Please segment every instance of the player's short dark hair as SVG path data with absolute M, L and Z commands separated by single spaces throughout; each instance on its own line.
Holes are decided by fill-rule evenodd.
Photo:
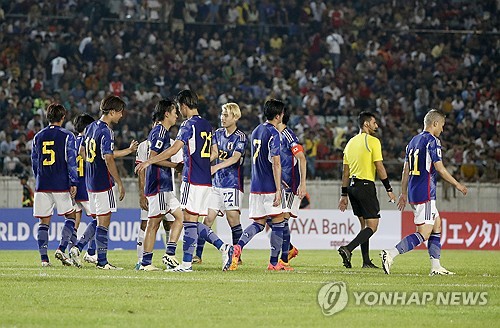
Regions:
M 198 102 L 199 102 L 197 94 L 194 91 L 186 89 L 179 92 L 177 96 L 177 100 L 179 104 L 183 104 L 187 106 L 191 109 L 197 109 L 198 107 Z
M 88 125 L 95 121 L 93 117 L 88 114 L 84 113 L 79 115 L 74 119 L 74 127 L 76 132 L 78 133 L 82 133 Z
M 164 117 L 166 112 L 171 112 L 174 108 L 178 111 L 178 107 L 176 102 L 172 100 L 168 99 L 161 99 L 157 104 L 154 109 L 154 111 L 152 115 L 152 121 L 155 122 L 162 121 Z
M 53 123 L 60 122 L 66 114 L 66 110 L 64 106 L 62 104 L 56 103 L 52 103 L 47 106 L 46 113 L 47 119 L 49 123 Z
M 375 118 L 375 116 L 373 113 L 366 111 L 362 111 L 358 116 L 358 125 L 360 129 L 362 128 L 365 122 L 368 122 L 372 119 L 370 118 Z
M 125 103 L 120 97 L 113 95 L 109 95 L 111 96 L 108 96 L 102 100 L 100 105 L 100 109 L 105 115 L 109 114 L 110 111 L 113 110 L 117 112 L 123 111 L 125 107 Z
M 276 116 L 281 114 L 283 113 L 285 108 L 285 104 L 280 100 L 274 99 L 270 99 L 264 103 L 264 114 L 267 120 L 271 120 L 275 118 Z
M 288 124 L 290 117 L 291 112 L 289 108 L 288 107 L 284 107 L 284 114 L 282 119 L 282 123 L 286 125 Z

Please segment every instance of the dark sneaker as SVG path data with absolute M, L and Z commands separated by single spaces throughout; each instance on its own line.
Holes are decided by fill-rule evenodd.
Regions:
M 363 263 L 363 264 L 362 268 L 366 268 L 379 269 L 379 267 L 372 263 L 371 259 L 370 262 L 367 263 Z
M 351 261 L 352 254 L 351 253 L 345 246 L 341 246 L 338 250 L 339 253 L 342 258 L 344 267 L 348 268 L 352 268 Z

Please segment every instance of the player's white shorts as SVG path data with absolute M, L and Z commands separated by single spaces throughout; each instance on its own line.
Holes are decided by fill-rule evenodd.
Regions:
M 249 219 L 259 219 L 264 218 L 268 216 L 276 216 L 282 214 L 283 212 L 282 206 L 273 207 L 275 193 L 263 194 L 257 194 L 251 193 L 249 199 Z
M 158 216 L 167 214 L 167 213 L 175 211 L 176 209 L 180 207 L 180 204 L 173 192 L 164 191 L 151 196 L 147 196 L 148 202 L 148 218 L 158 217 Z
M 208 202 L 212 187 L 210 186 L 195 185 L 182 181 L 180 192 L 181 198 L 180 197 L 181 208 L 191 214 L 195 215 L 206 216 L 208 213 Z
M 436 207 L 436 200 L 432 200 L 425 203 L 415 205 L 411 204 L 414 214 L 414 221 L 415 225 L 421 225 L 425 224 L 434 225 L 435 221 L 435 218 L 439 216 L 439 213 Z
M 243 198 L 243 193 L 239 189 L 233 188 L 221 188 L 213 187 L 209 199 L 208 204 L 208 208 L 212 209 L 218 212 L 222 216 L 225 211 L 229 211 L 236 210 L 241 212 L 241 205 Z
M 88 216 L 92 216 L 92 212 L 90 210 L 90 205 L 89 201 L 78 201 L 80 202 L 76 202 L 76 210 L 77 214 L 79 212 L 85 211 L 86 215 Z
M 52 216 L 54 211 L 54 207 L 56 207 L 58 215 L 63 216 L 71 213 L 75 211 L 75 206 L 73 201 L 69 192 L 34 192 L 34 199 L 33 216 L 39 218 L 48 217 Z
M 298 215 L 299 208 L 300 206 L 301 200 L 297 194 L 296 196 L 293 192 L 283 191 L 282 198 L 283 212 L 286 213 L 290 213 L 290 217 L 296 218 Z
M 117 196 L 116 198 L 115 188 L 110 189 L 110 190 L 102 192 L 88 192 L 90 208 L 91 213 L 100 216 L 107 215 L 113 212 L 116 212 L 117 208 L 116 202 Z

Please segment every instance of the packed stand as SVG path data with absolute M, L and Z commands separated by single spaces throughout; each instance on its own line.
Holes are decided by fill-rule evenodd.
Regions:
M 46 125 L 43 109 L 52 101 L 61 102 L 68 110 L 66 128 L 73 130 L 71 119 L 83 111 L 98 117 L 100 99 L 111 93 L 123 97 L 127 103 L 126 117 L 116 128 L 117 148 L 127 148 L 131 139 L 144 140 L 150 127 L 152 109 L 161 98 L 168 97 L 185 88 L 196 90 L 202 99 L 201 111 L 215 127 L 219 125 L 220 106 L 229 101 L 237 101 L 243 112 L 238 126 L 248 133 L 262 121 L 261 107 L 267 98 L 284 99 L 294 114 L 290 121 L 307 152 L 309 178 L 341 178 L 342 148 L 348 139 L 358 132 L 356 117 L 361 110 L 377 111 L 381 123 L 379 132 L 389 175 L 392 179 L 400 177 L 405 144 L 415 132 L 422 129 L 422 117 L 430 107 L 441 109 L 449 116 L 442 137 L 445 162 L 462 181 L 498 182 L 500 157 L 499 72 L 498 10 L 496 1 L 467 2 L 463 1 L 417 1 L 411 8 L 401 1 L 273 1 L 269 0 L 227 1 L 218 0 L 202 1 L 58 1 L 3 1 L 0 13 L 0 143 L 1 169 L 4 175 L 19 175 L 30 171 L 29 155 L 33 135 Z M 117 161 L 122 174 L 132 174 L 133 160 Z

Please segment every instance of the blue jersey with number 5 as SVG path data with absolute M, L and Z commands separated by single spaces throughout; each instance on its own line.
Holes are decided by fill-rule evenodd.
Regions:
M 273 157 L 280 156 L 280 148 L 281 144 L 279 131 L 270 123 L 266 122 L 258 126 L 253 130 L 251 138 L 252 161 L 251 182 L 251 193 L 259 194 L 272 193 L 276 193 L 276 188 L 272 166 Z
M 198 115 L 196 115 L 183 122 L 179 129 L 179 131 L 176 139 L 182 141 L 184 144 L 183 152 L 184 160 L 184 164 L 182 177 L 183 181 L 195 185 L 199 185 L 212 186 L 210 156 L 212 141 L 212 128 L 209 122 Z
M 114 185 L 114 180 L 109 172 L 104 159 L 105 154 L 113 154 L 114 148 L 114 133 L 104 121 L 97 120 L 87 126 L 85 130 L 85 138 L 84 143 L 86 159 L 86 182 L 87 190 L 91 192 L 103 192 L 111 189 Z
M 74 135 L 69 131 L 59 126 L 51 125 L 38 132 L 34 137 L 31 157 L 34 176 L 36 180 L 36 185 L 35 190 L 39 192 L 58 192 L 69 191 L 70 186 L 76 186 L 78 182 L 76 167 L 76 151 Z
M 409 167 L 408 196 L 410 204 L 417 204 L 424 203 L 428 201 L 436 199 L 436 183 L 437 173 L 434 167 L 434 163 L 442 161 L 441 148 L 440 140 L 427 131 L 424 131 L 414 137 L 407 146 L 406 151 L 405 161 Z

